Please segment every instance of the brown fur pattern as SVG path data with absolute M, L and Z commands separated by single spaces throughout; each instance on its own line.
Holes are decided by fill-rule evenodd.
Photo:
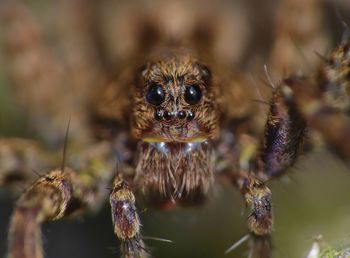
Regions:
M 284 97 L 289 103 L 289 105 L 294 106 L 300 113 L 307 122 L 309 128 L 318 132 L 321 133 L 323 140 L 343 159 L 348 160 L 350 157 L 350 143 L 348 135 L 350 135 L 350 120 L 346 114 L 332 103 L 330 103 L 324 99 L 323 93 L 313 79 L 303 77 L 292 77 L 284 82 Z M 331 125 L 331 130 L 329 126 L 329 125 Z
M 237 174 L 233 179 L 234 182 L 240 190 L 244 197 L 247 206 L 250 210 L 250 214 L 248 217 L 248 225 L 251 231 L 255 234 L 259 236 L 268 235 L 272 232 L 273 224 L 271 194 L 270 190 L 263 183 L 253 176 L 248 174 Z
M 206 140 L 212 140 L 217 138 L 219 131 L 219 120 L 216 100 L 217 86 L 213 84 L 210 72 L 207 68 L 198 62 L 189 51 L 181 50 L 174 51 L 168 50 L 151 59 L 141 71 L 136 80 L 132 122 L 132 132 L 134 137 L 141 140 L 138 150 L 138 156 L 135 179 L 136 184 L 140 185 L 146 195 L 172 200 L 189 198 L 193 195 L 200 195 L 208 191 L 209 186 L 213 180 L 213 169 L 211 163 L 211 150 L 210 143 Z M 159 85 L 165 92 L 165 101 L 157 106 L 147 102 L 146 97 L 148 89 L 154 84 Z M 185 101 L 185 90 L 192 85 L 198 85 L 203 94 L 198 104 L 191 105 Z M 165 113 L 170 111 L 174 117 L 170 119 L 155 119 L 155 112 Z M 187 113 L 187 118 L 180 118 L 176 115 L 182 112 Z M 191 119 L 187 119 L 189 112 L 195 116 Z
M 196 138 L 212 139 L 216 138 L 219 132 L 218 117 L 216 99 L 216 90 L 215 85 L 212 85 L 210 76 L 200 63 L 187 51 L 177 51 L 165 50 L 165 52 L 152 59 L 147 63 L 145 68 L 141 70 L 136 81 L 132 116 L 132 133 L 136 139 L 152 138 L 159 143 L 160 141 L 167 142 L 172 141 L 183 142 L 196 140 Z M 191 121 L 175 119 L 169 122 L 157 121 L 154 118 L 154 114 L 157 110 L 173 112 L 185 111 L 189 110 L 194 113 L 195 118 Z M 159 107 L 155 107 L 145 101 L 146 92 L 152 83 L 156 83 L 164 89 L 165 93 L 165 101 Z M 191 85 L 198 85 L 203 93 L 203 97 L 199 103 L 192 106 L 185 102 L 184 97 L 185 88 Z
M 349 159 L 350 155 L 350 144 L 348 135 L 350 134 L 350 121 L 347 115 L 349 111 L 350 81 L 350 70 L 349 66 L 350 62 L 350 47 L 349 42 L 345 42 L 340 45 L 326 57 L 321 57 L 324 63 L 317 72 L 316 76 L 313 77 L 293 76 L 285 80 L 282 86 L 283 97 L 290 109 L 295 109 L 302 115 L 304 120 L 307 121 L 309 128 L 321 134 L 325 142 L 343 159 Z M 332 125 L 332 130 L 329 129 L 329 125 Z
M 324 59 L 325 64 L 321 66 L 319 71 L 317 80 L 321 91 L 323 92 L 324 98 L 328 105 L 332 106 L 344 112 L 350 112 L 350 43 L 347 42 L 342 44 L 332 51 L 328 57 Z
M 52 220 L 61 218 L 66 212 L 70 202 L 72 200 L 74 192 L 72 183 L 74 179 L 73 171 L 67 169 L 65 172 L 58 170 L 53 171 L 40 179 L 25 192 L 17 202 L 13 217 L 11 222 L 10 231 L 9 257 L 35 258 L 39 258 L 43 257 L 43 252 L 41 242 L 40 224 L 44 221 L 50 219 Z
M 286 169 L 292 166 L 296 160 L 303 141 L 304 133 L 306 127 L 306 123 L 295 107 L 292 105 L 288 105 L 282 95 L 282 86 L 278 86 L 274 91 L 270 103 L 270 109 L 265 129 L 265 136 L 259 159 L 257 163 L 257 173 L 261 179 L 267 180 L 273 177 L 277 177 L 284 173 Z
M 212 152 L 210 143 L 206 142 L 182 143 L 172 142 L 174 143 L 141 143 L 139 149 L 139 156 L 135 179 L 136 184 L 140 185 L 145 195 L 151 198 L 159 197 L 172 200 L 172 201 L 190 199 L 201 195 L 207 192 L 213 180 L 213 173 Z
M 139 217 L 136 210 L 135 201 L 135 197 L 127 184 L 120 175 L 115 178 L 114 185 L 112 192 L 110 196 L 110 202 L 112 210 L 112 219 L 114 226 L 114 231 L 117 236 L 121 241 L 121 250 L 125 258 L 140 257 L 149 257 L 145 249 L 145 246 L 141 238 L 140 231 L 141 226 Z
M 109 170 L 106 166 L 108 163 L 106 154 L 109 150 L 108 146 L 101 144 L 89 150 L 82 154 L 77 161 L 80 165 L 81 171 L 77 172 L 67 167 L 60 169 L 53 170 L 38 179 L 22 193 L 16 204 L 10 226 L 8 256 L 12 258 L 20 257 L 23 258 L 39 258 L 43 257 L 41 234 L 41 224 L 45 221 L 52 220 L 56 220 L 69 215 L 74 214 L 88 207 L 96 210 L 101 200 L 105 198 L 106 192 L 106 183 L 110 181 L 111 174 L 105 172 Z

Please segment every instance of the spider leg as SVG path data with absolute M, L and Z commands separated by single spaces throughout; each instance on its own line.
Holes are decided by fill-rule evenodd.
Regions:
M 261 152 L 255 156 L 253 151 L 247 158 L 243 148 L 249 148 L 246 143 L 240 144 L 243 149 L 239 150 L 240 164 L 239 173 L 231 173 L 230 178 L 243 195 L 246 205 L 250 211 L 248 218 L 248 227 L 251 233 L 250 244 L 250 257 L 271 257 L 272 251 L 272 245 L 270 235 L 273 229 L 273 217 L 271 192 L 264 182 L 267 180 L 281 176 L 295 161 L 298 156 L 298 152 L 301 147 L 302 142 L 306 125 L 304 120 L 297 110 L 290 107 L 284 97 L 282 91 L 282 87 L 276 87 L 272 95 L 268 117 L 265 128 L 265 136 L 261 145 Z M 242 166 L 242 164 L 252 164 L 249 162 L 242 161 L 242 159 L 256 159 L 252 167 Z
M 234 177 L 234 182 L 244 197 L 246 204 L 250 208 L 250 213 L 248 219 L 248 224 L 250 231 L 257 235 L 265 235 L 271 233 L 271 229 L 273 224 L 272 217 L 271 193 L 268 187 L 258 179 L 251 175 L 244 173 L 243 174 L 239 174 Z
M 285 101 L 291 109 L 295 109 L 307 122 L 308 127 L 312 130 L 320 133 L 323 139 L 332 150 L 341 158 L 345 160 L 350 160 L 350 144 L 349 140 L 350 128 L 350 121 L 348 116 L 350 108 L 350 82 L 349 78 L 350 70 L 350 42 L 348 41 L 341 44 L 327 56 L 323 58 L 323 63 L 316 74 L 312 77 L 293 76 L 283 81 L 281 87 Z
M 350 140 L 348 136 L 350 135 L 350 119 L 344 112 L 331 106 L 331 105 L 324 103 L 318 94 L 313 89 L 313 83 L 306 78 L 299 78 L 295 77 L 285 81 L 284 87 L 293 93 L 293 100 L 290 99 L 306 119 L 309 128 L 320 133 L 323 139 L 327 144 L 338 156 L 344 160 L 350 160 Z
M 299 151 L 301 147 L 304 135 L 306 124 L 304 120 L 297 110 L 297 109 L 287 103 L 283 96 L 282 87 L 277 87 L 274 91 L 270 103 L 270 108 L 267 121 L 265 127 L 265 136 L 263 140 L 260 154 L 256 157 L 256 165 L 255 172 L 258 177 L 263 180 L 268 180 L 283 175 L 289 167 L 291 167 L 297 159 Z
M 316 78 L 310 78 L 294 76 L 284 80 L 274 90 L 270 104 L 270 109 L 265 129 L 265 135 L 261 149 L 261 153 L 257 156 L 254 171 L 256 176 L 263 181 L 273 179 L 284 174 L 288 168 L 292 166 L 296 160 L 301 149 L 306 126 L 321 133 L 328 145 L 333 148 L 340 157 L 348 160 L 350 156 L 350 142 L 348 142 L 350 131 L 350 121 L 346 114 L 348 112 L 350 103 L 348 94 L 349 84 L 348 76 L 349 72 L 348 63 L 349 43 L 345 43 L 332 53 L 327 67 L 323 67 Z M 248 226 L 253 234 L 251 252 L 259 257 L 263 254 L 268 257 L 271 251 L 266 251 L 271 246 L 267 236 L 271 233 L 272 227 L 271 194 L 267 187 L 257 179 L 248 174 L 236 175 L 234 181 L 244 196 L 247 206 L 251 209 L 251 214 L 248 219 Z M 331 131 L 326 125 L 332 125 Z M 341 96 L 334 92 L 342 92 Z
M 46 175 L 42 177 L 37 181 L 21 195 L 17 202 L 11 219 L 9 235 L 9 245 L 8 256 L 12 258 L 39 258 L 43 257 L 42 243 L 40 226 L 45 221 L 59 219 L 88 204 L 89 200 L 93 194 L 84 182 L 81 176 L 69 168 L 64 168 L 64 170 L 59 169 L 51 171 Z
M 146 250 L 146 248 L 141 238 L 140 229 L 141 225 L 139 217 L 136 210 L 135 201 L 135 197 L 133 193 L 127 183 L 119 174 L 115 179 L 112 191 L 110 195 L 110 203 L 112 211 L 112 219 L 114 227 L 114 231 L 116 235 L 121 242 L 121 251 L 122 257 L 128 258 L 143 257 L 147 257 L 149 256 Z
M 232 175 L 231 180 L 240 191 L 249 210 L 249 215 L 247 221 L 248 227 L 251 233 L 250 240 L 249 257 L 255 257 L 264 258 L 271 257 L 272 247 L 270 236 L 273 226 L 273 218 L 272 207 L 271 192 L 267 186 L 253 175 L 248 173 L 239 173 Z
M 94 148 L 81 152 L 82 156 L 72 157 L 69 162 L 76 166 L 79 164 L 79 170 L 73 170 L 67 167 L 56 169 L 41 177 L 33 184 L 23 192 L 16 204 L 11 220 L 9 234 L 9 241 L 8 256 L 12 258 L 38 258 L 43 257 L 43 253 L 41 239 L 41 231 L 40 227 L 43 222 L 51 220 L 56 220 L 66 216 L 75 214 L 79 211 L 85 211 L 88 207 L 91 211 L 98 209 L 108 195 L 108 186 L 113 175 L 112 165 L 108 162 L 109 158 L 107 153 L 110 153 L 109 145 L 95 145 Z

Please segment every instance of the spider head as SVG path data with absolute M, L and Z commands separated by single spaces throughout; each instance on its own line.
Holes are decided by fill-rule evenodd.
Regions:
M 147 63 L 139 72 L 136 82 L 136 90 L 134 96 L 134 104 L 132 124 L 134 137 L 147 142 L 196 142 L 203 141 L 214 138 L 218 133 L 218 118 L 215 89 L 209 69 L 195 60 L 188 54 L 178 54 L 168 54 L 163 56 L 157 60 Z

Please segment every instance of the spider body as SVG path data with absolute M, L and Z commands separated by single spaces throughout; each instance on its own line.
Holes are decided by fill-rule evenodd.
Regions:
M 141 234 L 141 222 L 137 210 L 138 198 L 142 196 L 152 205 L 164 208 L 201 203 L 209 195 L 215 179 L 220 177 L 238 188 L 249 211 L 247 222 L 250 233 L 250 257 L 270 257 L 272 248 L 270 236 L 273 229 L 272 198 L 266 182 L 281 176 L 294 164 L 302 148 L 306 126 L 322 134 L 327 145 L 337 149 L 339 156 L 345 160 L 349 158 L 349 144 L 344 146 L 340 142 L 350 130 L 347 113 L 349 93 L 349 49 L 347 43 L 334 50 L 317 73 L 309 76 L 291 76 L 269 90 L 269 100 L 266 111 L 253 101 L 256 96 L 255 89 L 244 75 L 233 71 L 232 64 L 237 62 L 233 44 L 242 45 L 243 40 L 221 28 L 238 26 L 242 19 L 228 19 L 225 12 L 226 2 L 220 9 L 222 14 L 215 22 L 211 17 L 211 4 L 195 15 L 176 5 L 166 12 L 168 5 L 160 8 L 159 16 L 151 17 L 149 12 L 138 17 L 131 15 L 132 22 L 118 20 L 115 33 L 119 36 L 114 56 L 119 58 L 116 64 L 105 58 L 102 62 L 99 58 L 108 47 L 103 48 L 90 23 L 94 20 L 90 9 L 78 18 L 72 10 L 85 7 L 84 0 L 62 1 L 63 11 L 75 30 L 62 29 L 64 58 L 56 60 L 46 48 L 39 28 L 25 6 L 16 1 L 0 4 L 0 18 L 6 25 L 5 43 L 9 57 L 9 73 L 19 100 L 34 122 L 34 126 L 51 147 L 68 138 L 63 132 L 68 112 L 73 119 L 68 133 L 73 154 L 65 159 L 21 139 L 1 140 L 0 151 L 5 160 L 13 160 L 1 168 L 0 186 L 9 187 L 20 182 L 27 187 L 16 203 L 10 225 L 8 254 L 12 258 L 43 258 L 40 226 L 44 221 L 55 220 L 88 209 L 93 209 L 109 197 L 114 232 L 121 244 L 121 255 L 126 258 L 149 257 L 148 251 Z M 299 35 L 300 27 L 286 19 L 287 29 L 280 29 L 280 38 L 284 43 L 290 27 Z M 341 129 L 339 135 L 325 132 L 321 127 L 330 120 Z M 46 174 L 37 179 L 27 172 L 33 164 Z M 311 8 L 293 0 L 285 0 L 287 6 L 291 3 L 311 13 L 317 4 Z M 288 49 L 288 44 L 276 44 L 274 54 Z M 280 67 L 276 66 L 277 57 L 273 55 L 271 63 L 273 71 L 278 74 Z M 313 32 L 309 41 L 301 33 L 300 43 L 313 42 Z M 26 31 L 24 38 L 13 36 L 15 31 Z M 108 71 L 117 69 L 117 75 L 109 76 Z M 115 174 L 115 158 L 119 162 Z M 265 124 L 265 135 L 260 131 Z M 163 21 L 157 25 L 156 17 Z M 57 102 L 57 96 L 65 96 Z M 317 31 L 318 26 L 309 26 Z M 42 128 L 42 121 L 48 122 Z
M 143 196 L 149 204 L 165 209 L 174 208 L 177 204 L 184 205 L 200 204 L 205 200 L 216 177 L 221 176 L 229 180 L 239 188 L 251 210 L 251 214 L 248 220 L 249 226 L 259 240 L 254 252 L 269 253 L 270 248 L 269 237 L 272 227 L 271 192 L 256 176 L 241 171 L 238 162 L 243 146 L 239 146 L 240 133 L 234 133 L 237 128 L 249 127 L 251 105 L 244 103 L 239 115 L 230 113 L 227 101 L 232 101 L 240 106 L 240 97 L 246 94 L 244 89 L 232 87 L 233 94 L 225 98 L 225 86 L 230 82 L 218 77 L 202 60 L 209 59 L 208 55 L 202 59 L 198 58 L 195 51 L 180 45 L 171 43 L 169 48 L 156 48 L 154 54 L 147 55 L 140 68 L 137 68 L 125 85 L 109 85 L 97 96 L 98 104 L 93 116 L 96 121 L 119 120 L 112 111 L 117 107 L 130 114 L 128 125 L 124 125 L 130 133 L 128 134 L 131 140 L 131 152 L 135 153 L 132 159 L 120 160 L 121 164 L 132 167 L 134 173 L 129 180 L 118 176 L 110 199 L 116 234 L 123 239 L 122 252 L 126 256 L 136 257 L 146 255 L 143 251 L 144 245 L 139 235 L 140 223 L 135 210 L 133 195 L 125 201 L 123 196 L 133 188 Z M 279 174 L 295 160 L 297 148 L 282 145 L 292 133 L 297 146 L 302 135 L 304 124 L 298 124 L 298 134 L 293 131 L 289 116 L 284 119 L 280 122 L 281 126 L 277 126 L 277 134 L 267 132 L 267 145 L 272 141 L 281 141 L 279 150 L 274 146 L 266 151 L 275 158 L 281 153 L 292 156 L 286 161 L 267 161 L 266 165 L 277 163 L 280 168 Z M 100 108 L 99 102 L 107 103 L 101 96 L 106 96 L 105 92 L 117 92 L 125 95 L 128 101 L 116 104 L 113 100 L 109 109 Z M 254 153 L 250 154 L 241 160 L 246 163 L 252 162 Z M 125 238 L 123 231 L 132 233 Z M 131 92 L 123 92 L 125 88 L 129 87 Z M 282 115 L 271 113 L 279 119 Z M 268 130 L 273 123 L 271 122 L 267 126 Z M 265 168 L 260 170 L 264 176 Z M 119 223 L 129 217 L 123 224 Z M 227 142 L 226 137 L 232 139 Z M 283 102 L 282 97 L 278 101 Z M 283 136 L 278 135 L 282 131 Z
M 212 141 L 217 138 L 219 127 L 218 113 L 216 99 L 216 86 L 212 85 L 208 68 L 201 65 L 187 53 L 163 53 L 158 61 L 150 61 L 140 73 L 136 82 L 133 104 L 132 129 L 133 136 L 141 141 L 137 149 L 138 155 L 135 179 L 137 184 L 141 186 L 148 196 L 159 196 L 173 200 L 189 198 L 193 195 L 200 195 L 206 193 L 213 179 L 212 150 Z M 159 95 L 160 101 L 153 101 Z M 155 93 L 155 88 L 161 92 Z

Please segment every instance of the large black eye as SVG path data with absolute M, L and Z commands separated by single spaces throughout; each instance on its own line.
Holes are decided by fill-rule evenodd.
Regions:
M 165 94 L 163 89 L 160 85 L 156 84 L 152 84 L 147 91 L 146 96 L 146 100 L 151 104 L 158 106 L 162 104 L 164 102 L 165 98 Z
M 197 85 L 192 85 L 188 87 L 187 87 L 185 91 L 184 97 L 186 102 L 191 105 L 193 105 L 197 104 L 201 100 L 202 94 L 200 87 Z

